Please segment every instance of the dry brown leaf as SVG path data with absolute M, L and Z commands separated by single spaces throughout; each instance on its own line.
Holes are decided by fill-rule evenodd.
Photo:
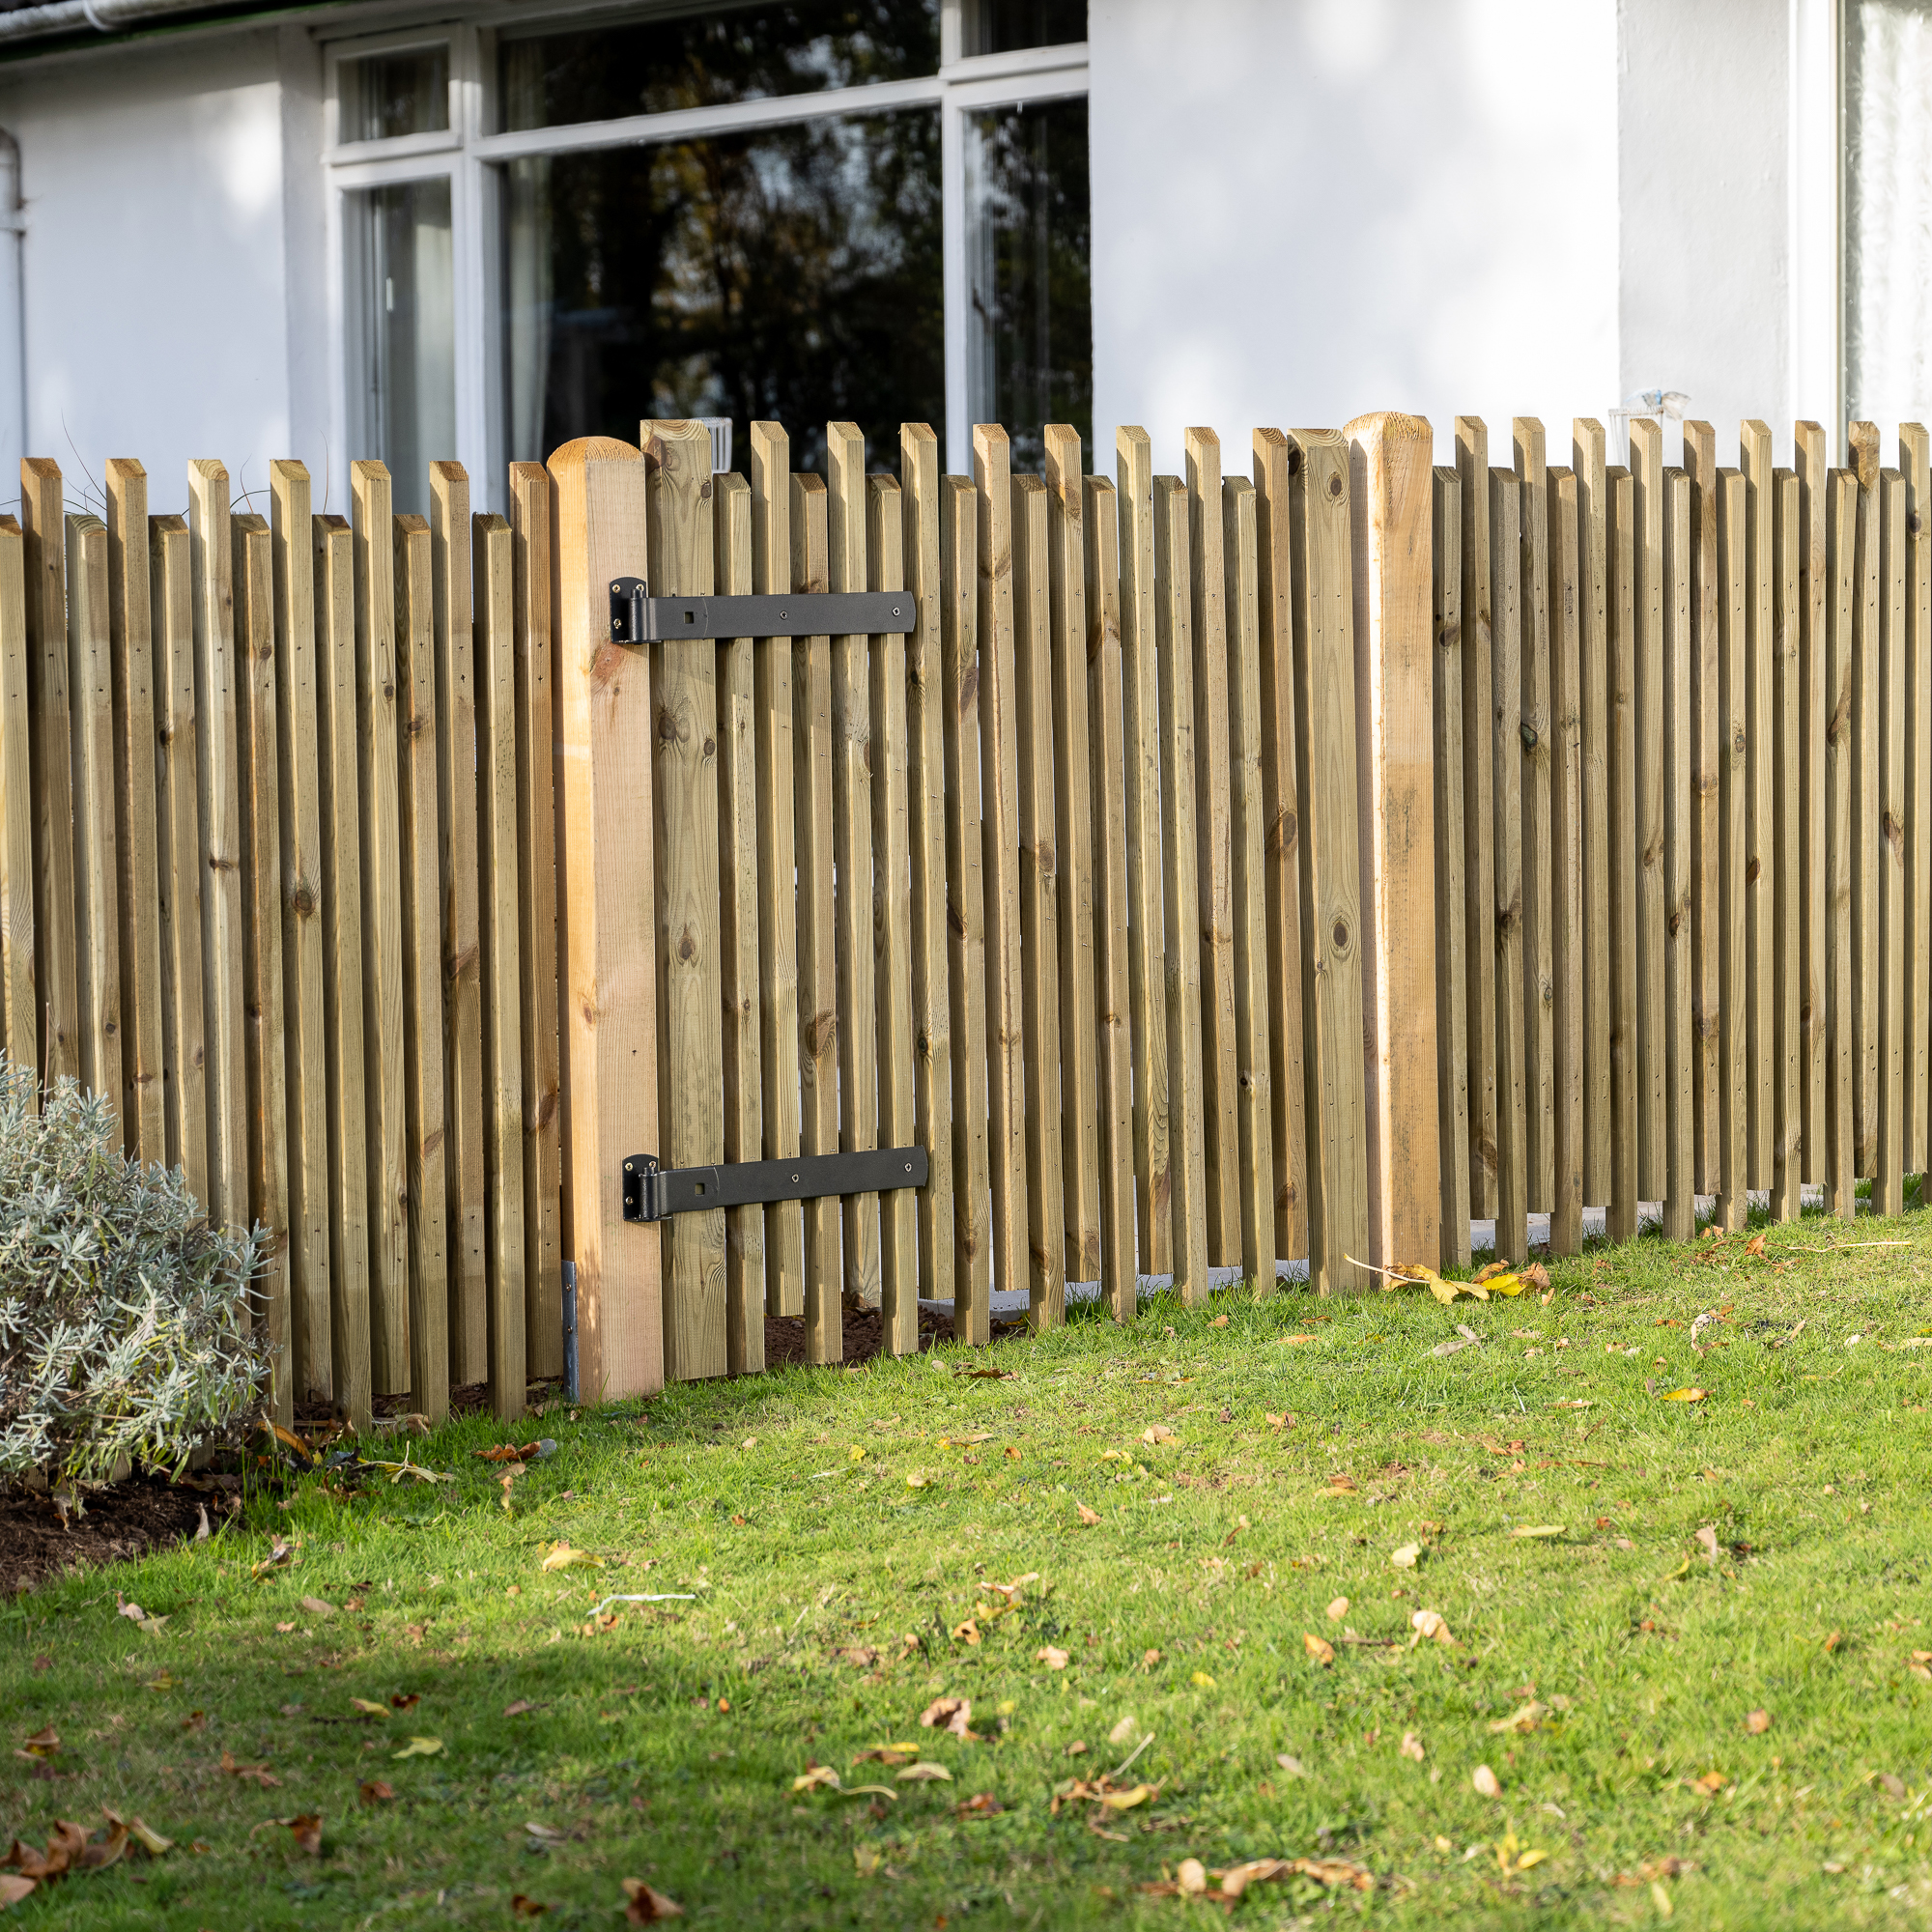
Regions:
M 981 1634 L 976 1621 L 969 1618 L 952 1630 L 951 1634 L 955 1641 L 963 1641 L 969 1646 L 976 1646 L 981 1641 Z
M 1480 1764 L 1472 1774 L 1472 1784 L 1477 1793 L 1487 1798 L 1495 1799 L 1501 1796 L 1501 1784 L 1493 1771 L 1488 1764 Z
M 1425 1748 L 1419 1737 L 1411 1731 L 1404 1734 L 1399 1748 L 1400 1754 L 1418 1763 L 1424 1762 L 1426 1754 Z
M 332 1604 L 318 1597 L 304 1596 L 299 1601 L 299 1606 L 313 1615 L 325 1619 L 332 1618 L 338 1614 L 337 1607 Z
M 1708 1564 L 1716 1564 L 1719 1554 L 1719 1540 L 1714 1526 L 1705 1525 L 1696 1530 L 1694 1539 L 1704 1553 Z
M 1079 1520 L 1083 1526 L 1094 1526 L 1101 1520 L 1100 1515 L 1084 1503 L 1075 1501 Z
M 384 1780 L 367 1780 L 358 1784 L 358 1794 L 362 1803 L 367 1805 L 392 1801 L 395 1796 L 393 1788 Z
M 512 1893 L 510 1904 L 514 1917 L 534 1918 L 546 1915 L 551 1908 L 547 1903 L 537 1901 L 522 1893 Z
M 1749 1237 L 1746 1242 L 1744 1252 L 1748 1256 L 1762 1258 L 1766 1253 L 1766 1239 L 1764 1234 L 1760 1233 Z
M 1340 1621 L 1348 1612 L 1350 1605 L 1350 1599 L 1345 1596 L 1338 1596 L 1330 1602 L 1326 1608 L 1326 1615 L 1332 1621 Z
M 1844 1639 L 1840 1630 L 1834 1629 L 1825 1639 L 1824 1648 L 1827 1654 L 1833 1654 Z
M 1044 1664 L 1051 1670 L 1058 1671 L 1066 1669 L 1069 1660 L 1069 1653 L 1064 1649 L 1051 1645 L 1041 1647 L 1037 1653 L 1036 1661 Z
M 1151 1445 L 1154 1445 L 1178 1439 L 1176 1431 L 1166 1425 L 1157 1423 L 1151 1426 L 1143 1433 L 1141 1440 Z
M 1714 1796 L 1725 1786 L 1729 1781 L 1725 1775 L 1713 1769 L 1691 1781 L 1694 1788 L 1708 1796 Z
M 790 1789 L 795 1792 L 808 1791 L 820 1788 L 839 1790 L 841 1781 L 839 1776 L 834 1768 L 828 1765 L 810 1764 L 807 1771 L 793 1778 Z
M 1415 1634 L 1411 1640 L 1411 1648 L 1417 1642 L 1430 1639 L 1451 1645 L 1455 1641 L 1445 1619 L 1434 1609 L 1423 1608 L 1412 1613 L 1410 1620 Z
M 1759 1735 L 1765 1733 L 1771 1726 L 1771 1717 L 1765 1709 L 1757 1709 L 1748 1714 L 1745 1721 L 1745 1727 L 1748 1735 Z
M 253 1765 L 237 1762 L 229 1751 L 223 1750 L 219 1768 L 222 1773 L 241 1778 L 252 1780 L 264 1789 L 281 1786 L 282 1780 L 270 1772 L 266 1761 Z
M 55 1727 L 51 1723 L 42 1730 L 26 1738 L 15 1752 L 15 1756 L 31 1759 L 42 1759 L 57 1754 L 61 1748 L 61 1742 Z
M 1182 1895 L 1199 1895 L 1206 1892 L 1208 1883 L 1206 1867 L 1199 1859 L 1189 1858 L 1181 1861 L 1178 1867 L 1176 1880 L 1179 1890 Z
M 943 1729 L 966 1742 L 978 1741 L 978 1734 L 970 1729 L 971 1704 L 969 1699 L 946 1696 L 936 1699 L 920 1717 L 921 1727 Z
M 14 1872 L 0 1872 L 0 1910 L 4 1910 L 21 1901 L 33 1893 L 39 1882 L 35 1879 Z
M 628 1902 L 626 1912 L 627 1922 L 634 1924 L 646 1924 L 682 1917 L 684 1912 L 678 1903 L 641 1880 L 627 1878 L 620 1881 Z
M 1325 1667 L 1332 1665 L 1335 1656 L 1334 1647 L 1321 1636 L 1307 1632 L 1304 1635 L 1304 1647 L 1309 1657 L 1321 1666 Z

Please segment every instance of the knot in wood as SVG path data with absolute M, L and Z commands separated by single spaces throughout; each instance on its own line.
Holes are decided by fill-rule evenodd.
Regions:
M 1339 497 L 1343 495 L 1344 489 L 1343 479 L 1339 473 L 1335 473 L 1330 476 L 1328 484 L 1328 493 L 1331 497 Z
M 1539 735 L 1534 725 L 1525 721 L 1520 724 L 1520 735 L 1525 750 L 1534 751 L 1539 741 Z
M 298 917 L 309 917 L 317 910 L 318 895 L 312 884 L 304 880 L 298 884 L 292 895 L 292 907 Z
M 682 721 L 670 706 L 660 706 L 658 724 L 658 734 L 661 740 L 669 743 L 680 742 L 688 735 Z
M 1350 941 L 1350 929 L 1345 920 L 1338 919 L 1333 923 L 1332 937 L 1334 948 L 1338 952 L 1347 951 Z

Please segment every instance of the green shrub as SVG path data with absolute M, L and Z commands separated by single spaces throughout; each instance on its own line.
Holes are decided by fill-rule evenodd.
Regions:
M 249 1289 L 266 1262 L 265 1234 L 213 1229 L 178 1171 L 134 1164 L 120 1153 L 116 1120 L 108 1102 L 63 1078 L 38 1110 L 32 1070 L 0 1061 L 0 1484 L 37 1470 L 67 1484 L 105 1480 L 120 1459 L 179 1470 L 197 1442 L 246 1419 L 257 1406 L 269 1364 L 252 1332 Z

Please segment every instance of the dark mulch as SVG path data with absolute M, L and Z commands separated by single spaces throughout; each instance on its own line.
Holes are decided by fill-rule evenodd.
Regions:
M 212 1523 L 221 1520 L 221 1495 L 144 1476 L 129 1478 L 86 1497 L 85 1513 L 62 1518 L 48 1494 L 0 1490 L 0 1593 L 9 1594 L 36 1586 L 43 1578 L 65 1570 L 137 1558 L 193 1536 L 199 1523 L 199 1505 L 207 1505 Z
M 843 1309 L 843 1364 L 849 1366 L 871 1360 L 883 1352 L 884 1321 L 880 1309 Z M 804 1319 L 768 1317 L 764 1322 L 767 1368 L 805 1364 L 807 1359 Z M 953 1338 L 952 1318 L 934 1314 L 922 1306 L 919 1318 L 919 1345 L 922 1350 Z

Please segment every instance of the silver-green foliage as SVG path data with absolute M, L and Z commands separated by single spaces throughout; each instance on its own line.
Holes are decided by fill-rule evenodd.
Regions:
M 134 1164 L 120 1153 L 116 1120 L 107 1101 L 63 1078 L 37 1109 L 34 1073 L 0 1059 L 0 1484 L 35 1469 L 71 1483 L 104 1480 L 120 1459 L 178 1470 L 197 1442 L 246 1418 L 256 1406 L 269 1364 L 252 1332 L 249 1289 L 267 1261 L 263 1234 L 213 1229 L 178 1171 Z

